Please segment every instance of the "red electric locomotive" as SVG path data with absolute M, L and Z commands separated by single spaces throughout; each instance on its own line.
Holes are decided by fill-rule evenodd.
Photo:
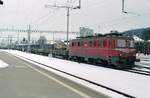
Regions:
M 117 68 L 129 68 L 134 66 L 134 63 L 136 59 L 136 50 L 134 47 L 134 42 L 133 38 L 124 36 L 122 36 L 119 34 L 109 34 L 101 36 L 81 37 L 70 41 L 69 46 L 69 58 L 72 59 L 80 61 L 86 61 L 94 63 L 101 63 L 105 64 L 110 65 Z

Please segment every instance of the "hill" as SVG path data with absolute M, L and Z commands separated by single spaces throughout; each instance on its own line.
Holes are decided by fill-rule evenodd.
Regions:
M 131 30 L 125 31 L 122 33 L 127 36 L 131 36 L 135 35 L 144 40 L 146 40 L 144 41 L 150 40 L 150 27 L 148 28 L 144 28 Z

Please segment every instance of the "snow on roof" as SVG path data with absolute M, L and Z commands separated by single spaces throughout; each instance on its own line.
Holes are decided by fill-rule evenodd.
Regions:
M 144 40 L 135 35 L 133 35 L 133 39 L 136 41 L 144 41 Z

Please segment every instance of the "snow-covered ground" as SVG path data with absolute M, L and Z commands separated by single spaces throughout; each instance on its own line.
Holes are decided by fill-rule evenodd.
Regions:
M 150 92 L 149 94 L 150 88 L 149 84 L 150 82 L 150 77 L 133 73 L 132 73 L 106 68 L 96 66 L 88 65 L 90 64 L 85 64 L 69 61 L 59 59 L 55 58 L 42 56 L 28 53 L 12 50 L 5 50 L 8 52 L 14 55 L 21 57 L 21 56 L 41 63 L 52 67 L 69 73 L 80 77 L 86 79 L 90 80 L 97 83 L 114 89 L 139 98 L 150 98 Z M 123 98 L 124 96 L 112 92 L 106 89 L 93 85 L 82 80 L 77 79 L 67 75 L 43 66 L 39 64 L 35 64 L 46 69 L 54 72 L 63 76 L 79 83 L 95 90 L 103 93 L 114 98 Z M 149 55 L 148 57 L 150 58 Z
M 4 68 L 8 67 L 8 64 L 1 60 L 0 61 L 0 68 Z
M 138 54 L 137 53 L 137 58 L 141 59 L 139 60 L 141 61 L 136 63 L 136 64 L 141 66 L 150 67 L 150 55 Z
M 145 59 L 150 61 L 150 55 L 145 55 L 141 53 L 139 54 L 137 54 L 137 58 L 140 58 L 142 61 L 145 60 Z

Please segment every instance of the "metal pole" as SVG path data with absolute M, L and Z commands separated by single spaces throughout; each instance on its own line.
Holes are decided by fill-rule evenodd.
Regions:
M 69 37 L 69 7 L 67 7 L 67 45 L 68 47 Z
M 62 8 L 66 8 L 67 10 L 67 45 L 68 47 L 69 37 L 69 17 L 70 15 L 69 14 L 70 8 L 75 9 L 80 9 L 81 7 L 81 0 L 79 0 L 79 5 L 75 7 L 64 6 L 50 5 L 45 5 L 45 7 L 51 7 Z
M 79 10 L 81 7 L 81 0 L 79 0 Z
M 7 38 L 8 42 L 7 44 L 8 44 L 7 46 L 8 46 L 7 49 L 8 47 L 8 51 L 9 49 L 9 34 L 8 36 L 8 40 Z
M 127 14 L 129 12 L 126 12 L 124 7 L 125 3 L 125 0 L 122 0 L 122 12 Z
M 17 33 L 17 44 L 19 44 L 19 30 Z
M 122 12 L 124 12 L 124 0 L 122 0 Z
M 29 24 L 28 35 L 28 52 L 30 52 L 30 33 L 31 29 L 30 31 L 31 27 Z

